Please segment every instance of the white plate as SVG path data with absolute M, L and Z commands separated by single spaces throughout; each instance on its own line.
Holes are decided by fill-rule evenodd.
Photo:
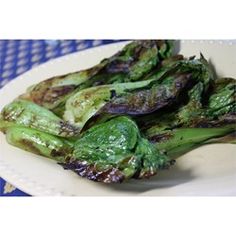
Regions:
M 121 184 L 107 185 L 86 180 L 69 171 L 65 170 L 53 161 L 24 151 L 8 145 L 2 132 L 0 135 L 0 176 L 8 181 L 20 189 L 32 195 L 96 195 L 104 195 L 108 196 L 113 195 L 146 195 L 167 196 L 228 195 L 236 195 L 236 146 L 229 144 L 219 144 L 205 146 L 197 149 L 183 156 L 177 160 L 177 164 L 169 170 L 165 171 L 160 171 L 158 175 L 148 180 L 132 180 L 126 183 Z M 104 58 L 113 54 L 125 44 L 125 42 L 98 47 L 59 58 L 39 66 L 24 74 L 8 84 L 0 91 L 0 110 L 5 105 L 13 100 L 17 96 L 24 92 L 27 87 L 44 79 L 57 75 L 87 68 L 94 65 Z M 180 52 L 187 56 L 198 55 L 200 51 L 215 65 L 217 72 L 220 76 L 227 76 L 236 77 L 236 45 L 228 42 L 212 41 L 181 41 L 180 46 Z

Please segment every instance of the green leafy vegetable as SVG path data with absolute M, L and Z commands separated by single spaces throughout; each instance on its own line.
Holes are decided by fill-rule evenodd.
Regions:
M 195 148 L 205 144 L 207 140 L 209 144 L 211 139 L 212 140 L 216 138 L 221 137 L 233 132 L 236 128 L 236 127 L 226 127 L 219 128 L 178 128 L 173 130 L 169 130 L 160 132 L 157 129 L 157 134 L 153 131 L 152 135 L 147 136 L 148 140 L 156 144 L 157 148 L 163 152 L 171 158 L 176 158 L 190 151 Z M 217 142 L 216 140 L 212 143 Z
M 6 138 L 9 144 L 30 152 L 40 155 L 45 156 L 60 162 L 68 159 L 72 153 L 73 149 L 73 143 L 67 140 L 60 137 L 56 137 L 50 134 L 45 133 L 40 131 L 29 128 L 13 126 L 7 129 L 6 134 Z
M 67 100 L 66 104 L 66 108 L 64 116 L 64 119 L 68 121 L 73 124 L 75 124 L 82 129 L 85 123 L 102 108 L 106 104 L 115 96 L 121 94 L 125 93 L 125 91 L 130 91 L 147 86 L 153 81 L 143 81 L 131 83 L 125 83 L 109 85 L 98 86 L 85 89 L 77 93 L 69 99 Z
M 130 177 L 140 178 L 149 177 L 157 173 L 158 169 L 167 168 L 170 164 L 169 158 L 162 154 L 156 149 L 154 145 L 149 142 L 145 139 L 141 137 L 137 126 L 130 118 L 120 116 L 122 117 L 114 118 L 104 123 L 94 126 L 85 132 L 82 137 L 75 142 L 75 147 L 72 158 L 69 163 L 63 164 L 63 166 L 76 172 L 82 176 L 95 181 L 100 181 L 108 183 L 113 182 L 120 182 Z
M 64 119 L 79 126 L 81 128 L 92 116 L 97 115 L 101 116 L 107 114 L 144 115 L 155 112 L 164 107 L 169 106 L 179 101 L 180 95 L 189 87 L 191 88 L 194 84 L 199 83 L 198 86 L 202 85 L 202 82 L 197 82 L 202 79 L 198 77 L 201 75 L 204 65 L 199 60 L 195 61 L 191 60 L 181 60 L 174 63 L 171 67 L 169 66 L 165 73 L 158 79 L 151 75 L 149 80 L 145 80 L 141 82 L 125 83 L 94 87 L 82 90 L 71 97 L 67 100 Z M 193 96 L 196 96 L 195 88 L 192 89 Z M 192 103 L 188 106 L 192 108 Z M 201 96 L 201 92 L 198 96 Z
M 49 110 L 31 102 L 23 100 L 16 100 L 4 107 L 1 113 L 0 120 L 0 130 L 5 131 L 8 127 L 15 126 L 22 126 L 37 129 L 40 131 L 44 132 L 58 136 L 65 137 L 70 137 L 78 135 L 79 131 L 77 128 L 67 122 L 66 122 L 59 118 Z
M 68 98 L 76 92 L 81 91 L 79 90 L 97 85 L 127 82 L 139 80 L 152 69 L 162 60 L 172 54 L 172 45 L 169 41 L 159 40 L 145 40 L 141 41 L 135 41 L 125 46 L 122 50 L 111 57 L 103 60 L 97 65 L 91 68 L 76 72 L 60 76 L 58 76 L 45 80 L 40 83 L 30 87 L 28 90 L 21 98 L 29 100 L 49 109 L 51 109 L 61 113 L 61 108 L 63 111 L 63 105 Z
M 172 55 L 173 45 L 171 41 L 165 40 L 145 40 L 130 42 L 120 51 L 111 57 L 103 60 L 97 65 L 91 68 L 65 75 L 53 77 L 28 88 L 27 92 L 3 108 L 0 114 L 0 131 L 5 132 L 8 143 L 17 147 L 55 160 L 66 169 L 70 169 L 79 175 L 94 181 L 109 183 L 117 183 L 133 178 L 148 178 L 158 173 L 159 170 L 168 168 L 174 163 L 174 159 L 200 146 L 215 143 L 236 143 L 236 81 L 232 78 L 217 78 L 208 62 L 201 53 L 199 60 L 194 57 L 186 58 L 181 55 Z

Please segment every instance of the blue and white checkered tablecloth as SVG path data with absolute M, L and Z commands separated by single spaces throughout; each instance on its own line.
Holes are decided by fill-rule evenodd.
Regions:
M 10 81 L 14 79 L 21 74 L 40 64 L 61 56 L 93 47 L 116 42 L 121 40 L 0 40 L 0 89 Z M 21 191 L 0 177 L 0 196 L 29 196 L 29 195 Z

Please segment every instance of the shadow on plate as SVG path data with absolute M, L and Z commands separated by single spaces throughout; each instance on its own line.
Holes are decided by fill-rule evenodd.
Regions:
M 180 40 L 174 40 L 174 41 L 173 45 L 174 43 L 173 55 L 175 55 L 179 53 L 180 51 L 181 46 L 180 45 Z
M 208 62 L 213 73 L 214 78 L 221 77 L 221 75 L 217 74 L 216 67 L 215 69 L 214 63 L 213 63 L 211 58 L 209 58 Z
M 190 181 L 194 179 L 195 177 L 193 173 L 192 169 L 183 169 L 179 166 L 177 164 L 168 170 L 161 170 L 156 176 L 152 177 L 149 179 L 142 180 L 138 180 L 132 179 L 127 182 L 119 184 L 111 184 L 107 185 L 105 184 L 101 184 L 101 187 L 107 188 L 112 188 L 113 190 L 120 191 L 138 193 L 143 193 L 150 190 L 159 188 L 167 188 L 176 186 Z

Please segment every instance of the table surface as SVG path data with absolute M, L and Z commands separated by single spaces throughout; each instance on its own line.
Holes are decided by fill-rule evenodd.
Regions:
M 59 57 L 72 53 L 83 50 L 93 47 L 116 42 L 122 40 L 0 40 L 0 88 L 7 84 L 7 83 L 23 73 L 38 65 L 53 59 Z M 15 187 L 0 177 L 0 196 L 30 196 Z

